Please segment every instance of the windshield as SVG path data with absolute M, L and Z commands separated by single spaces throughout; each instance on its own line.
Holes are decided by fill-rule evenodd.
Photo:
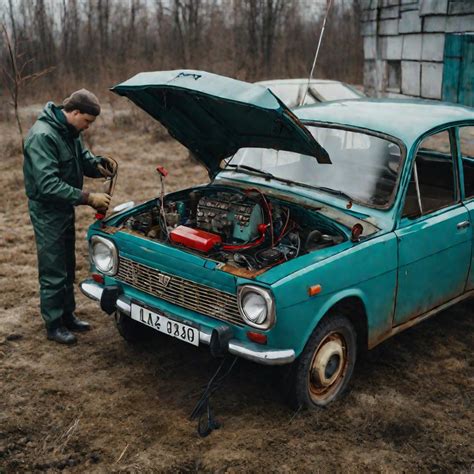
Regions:
M 386 207 L 390 202 L 397 180 L 401 162 L 401 151 L 398 145 L 386 139 L 364 133 L 334 128 L 307 126 L 319 144 L 325 148 L 333 164 L 320 164 L 311 156 L 280 150 L 256 148 L 243 148 L 227 161 L 230 171 L 237 165 L 240 171 L 252 174 L 260 170 L 270 174 L 276 179 L 293 182 L 321 189 L 325 192 L 333 191 L 357 201 L 375 207 Z

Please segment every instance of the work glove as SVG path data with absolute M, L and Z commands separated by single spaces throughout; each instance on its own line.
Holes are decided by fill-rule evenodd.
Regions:
M 88 196 L 87 204 L 99 211 L 105 211 L 107 210 L 111 200 L 111 196 L 109 194 L 105 193 L 90 193 Z
M 103 176 L 107 178 L 110 178 L 116 175 L 118 166 L 116 161 L 108 157 L 101 157 L 101 163 L 97 165 L 97 168 L 102 175 Z

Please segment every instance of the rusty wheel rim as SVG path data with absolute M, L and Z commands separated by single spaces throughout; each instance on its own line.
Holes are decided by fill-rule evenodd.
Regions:
M 309 394 L 314 403 L 321 404 L 333 398 L 337 393 L 342 383 L 348 367 L 347 348 L 346 340 L 342 334 L 338 332 L 334 332 L 327 335 L 320 343 L 314 352 L 308 374 L 308 379 Z

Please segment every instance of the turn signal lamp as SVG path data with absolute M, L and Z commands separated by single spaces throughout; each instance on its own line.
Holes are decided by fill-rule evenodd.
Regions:
M 248 339 L 251 341 L 256 343 L 265 345 L 267 342 L 267 336 L 264 334 L 256 332 L 248 331 L 247 334 Z
M 101 275 L 96 273 L 92 273 L 92 279 L 96 282 L 100 284 L 104 284 L 104 277 Z
M 316 284 L 318 285 L 314 285 L 308 288 L 308 292 L 309 296 L 314 296 L 318 294 L 322 291 L 322 288 L 320 284 Z

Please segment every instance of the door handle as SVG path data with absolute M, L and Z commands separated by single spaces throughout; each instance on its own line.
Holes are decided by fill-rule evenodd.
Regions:
M 463 221 L 457 224 L 457 229 L 461 229 L 466 228 L 470 226 L 470 221 Z

